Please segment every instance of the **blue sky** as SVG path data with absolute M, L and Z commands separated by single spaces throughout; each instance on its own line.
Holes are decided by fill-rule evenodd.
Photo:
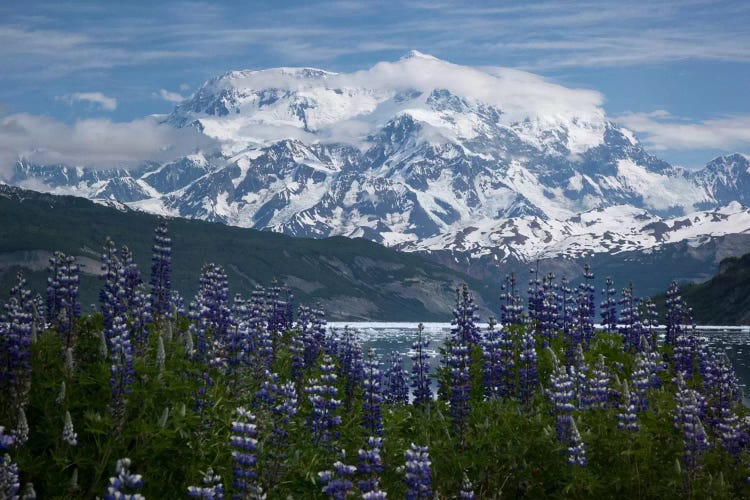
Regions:
M 628 2 L 624 1 L 386 2 L 352 0 L 293 2 L 268 1 L 208 3 L 194 2 L 41 2 L 13 0 L 0 4 L 0 117 L 25 114 L 52 130 L 97 118 L 97 123 L 130 126 L 146 115 L 169 112 L 177 101 L 197 89 L 205 80 L 231 69 L 257 69 L 278 66 L 314 66 L 335 71 L 363 70 L 382 60 L 396 60 L 412 48 L 458 64 L 513 67 L 537 73 L 563 85 L 597 90 L 605 96 L 604 107 L 610 117 L 632 129 L 654 154 L 674 163 L 696 168 L 720 153 L 750 151 L 750 2 L 690 0 Z

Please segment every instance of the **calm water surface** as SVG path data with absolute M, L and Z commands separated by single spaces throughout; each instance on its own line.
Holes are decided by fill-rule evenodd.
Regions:
M 409 353 L 417 334 L 417 323 L 328 323 L 331 328 L 342 328 L 347 325 L 357 331 L 365 352 L 371 347 L 381 359 L 386 359 L 393 352 Z M 745 405 L 750 406 L 750 392 L 747 388 L 750 383 L 750 327 L 706 327 L 698 330 L 698 334 L 706 338 L 709 347 L 716 352 L 725 352 L 731 361 L 734 367 L 745 395 Z M 431 355 L 431 363 L 435 368 L 439 362 L 439 349 L 445 339 L 450 332 L 450 323 L 425 323 L 424 336 L 431 342 L 428 349 Z M 406 359 L 404 364 L 409 365 L 411 360 Z

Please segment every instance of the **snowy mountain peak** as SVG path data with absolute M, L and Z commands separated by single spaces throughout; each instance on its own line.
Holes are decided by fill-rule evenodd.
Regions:
M 119 201 L 138 209 L 312 237 L 340 235 L 365 237 L 403 250 L 451 250 L 475 256 L 528 259 L 556 254 L 575 255 L 649 248 L 682 239 L 701 238 L 750 230 L 750 162 L 742 155 L 721 156 L 699 172 L 676 168 L 647 153 L 632 133 L 607 119 L 599 92 L 564 87 L 532 73 L 506 68 L 475 68 L 453 64 L 413 50 L 406 57 L 352 73 L 334 73 L 314 68 L 279 68 L 228 72 L 205 83 L 192 97 L 178 106 L 165 121 L 177 127 L 194 127 L 220 142 L 222 151 L 213 155 L 195 155 L 130 171 L 87 171 L 60 166 L 18 165 L 12 184 Z

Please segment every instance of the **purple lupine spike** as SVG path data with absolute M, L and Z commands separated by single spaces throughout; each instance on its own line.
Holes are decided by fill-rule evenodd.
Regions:
M 26 287 L 26 281 L 20 271 L 16 277 L 16 285 L 11 289 L 10 298 L 5 307 L 6 321 L 0 321 L 0 393 L 11 407 L 21 409 L 26 406 L 31 385 L 31 346 L 34 326 L 33 309 L 31 293 Z
M 522 333 L 521 344 L 521 351 L 518 362 L 519 382 L 519 394 L 521 401 L 525 404 L 529 404 L 532 399 L 538 383 L 537 354 L 533 333 L 527 329 Z
M 304 334 L 296 329 L 291 331 L 292 336 L 289 347 L 291 358 L 291 378 L 299 385 L 301 383 L 305 367 L 306 367 L 305 358 L 305 343 Z
M 61 252 L 56 252 L 50 260 L 47 292 L 48 296 L 47 305 L 48 320 L 55 325 L 61 336 L 64 349 L 73 348 L 75 324 L 81 314 L 80 303 L 78 298 L 80 281 L 79 270 L 75 257 L 66 255 Z
M 620 323 L 620 333 L 623 339 L 623 344 L 626 349 L 632 352 L 639 350 L 641 338 L 644 332 L 640 312 L 640 299 L 635 298 L 632 281 L 628 286 L 622 290 L 621 300 L 619 300 L 620 308 L 619 325 Z
M 364 377 L 361 347 L 357 338 L 357 331 L 346 326 L 338 343 L 339 347 L 338 351 L 338 355 L 340 367 L 339 375 L 344 380 L 344 403 L 347 408 L 351 408 L 354 401 L 355 393 Z
M 656 306 L 650 298 L 644 298 L 641 304 L 643 309 L 642 314 L 644 332 L 649 340 L 650 345 L 656 350 L 658 337 L 657 334 L 657 329 L 659 326 L 659 318 Z
M 454 342 L 459 341 L 465 344 L 470 348 L 480 343 L 481 339 L 480 329 L 477 325 L 479 318 L 475 315 L 478 308 L 473 299 L 466 284 L 463 284 L 461 288 L 456 290 L 456 306 L 453 312 L 453 318 L 451 322 L 451 338 Z
M 238 494 L 238 498 L 253 497 L 253 495 L 262 495 L 262 489 L 257 482 L 258 476 L 256 468 L 257 464 L 257 430 L 254 414 L 240 406 L 236 411 L 236 420 L 231 423 L 231 430 L 230 445 L 232 449 L 233 473 L 233 485 Z
M 617 425 L 618 429 L 624 429 L 635 432 L 639 430 L 635 405 L 633 403 L 627 381 L 624 381 L 622 394 L 623 396 L 623 401 L 620 407 L 621 411 L 617 416 L 618 421 Z
M 203 486 L 188 486 L 188 498 L 196 498 L 204 500 L 224 500 L 224 490 L 221 476 L 214 473 L 213 469 L 210 466 L 202 478 Z
M 501 287 L 501 293 L 500 297 L 501 305 L 501 321 L 503 326 L 514 325 L 520 325 L 522 322 L 523 307 L 522 302 L 518 293 L 516 279 L 514 273 L 509 274 L 511 275 L 506 275 L 504 282 Z
M 587 380 L 587 384 L 585 385 L 582 400 L 581 408 L 607 408 L 609 399 L 611 380 L 611 375 L 607 366 L 603 355 L 599 355 L 596 363 Z
M 115 423 L 116 435 L 120 433 L 124 425 L 125 419 L 127 397 L 132 391 L 131 387 L 135 374 L 133 367 L 133 361 L 134 351 L 127 325 L 123 317 L 118 315 L 114 317 L 112 325 L 106 336 L 110 339 L 110 358 L 112 362 L 110 370 L 111 374 L 110 385 L 112 391 L 111 398 L 110 411 L 113 416 Z
M 568 418 L 576 408 L 573 401 L 575 396 L 574 383 L 570 373 L 566 366 L 560 363 L 556 363 L 556 366 L 550 378 L 550 388 L 546 391 L 548 399 L 552 402 L 557 423 L 557 437 L 560 442 L 565 442 Z
M 583 467 L 587 464 L 587 460 L 585 446 L 582 440 L 574 419 L 571 415 L 568 415 L 567 420 L 568 420 L 567 427 L 568 436 L 567 461 L 568 464 Z
M 362 403 L 363 415 L 363 425 L 368 434 L 374 436 L 382 436 L 383 430 L 382 414 L 381 410 L 382 398 L 382 375 L 379 362 L 375 356 L 373 349 L 370 349 L 364 364 L 364 373 Z
M 674 369 L 683 373 L 685 377 L 692 378 L 693 376 L 695 362 L 698 357 L 699 349 L 699 342 L 694 333 L 694 326 L 689 328 L 685 325 L 682 326 L 674 332 L 676 336 L 673 341 L 673 349 Z
M 385 401 L 392 404 L 404 404 L 408 403 L 409 394 L 408 373 L 404 368 L 402 362 L 402 354 L 398 352 L 392 352 L 388 368 L 385 373 L 384 398 Z
M 318 473 L 320 480 L 323 485 L 322 491 L 327 496 L 336 500 L 343 500 L 351 493 L 354 486 L 353 482 L 349 479 L 357 472 L 357 467 L 344 464 L 341 460 L 345 459 L 345 451 L 341 450 L 339 454 L 340 459 L 333 464 L 332 470 L 322 471 Z
M 685 331 L 685 326 L 690 324 L 691 320 L 689 310 L 682 297 L 677 283 L 673 281 L 668 289 L 666 293 L 666 310 L 665 323 L 666 327 L 665 340 L 666 344 L 674 346 L 676 341 Z
M 131 307 L 135 292 L 143 283 L 140 270 L 137 264 L 135 263 L 132 252 L 127 246 L 123 246 L 120 251 L 120 255 L 119 256 L 122 267 L 122 282 L 125 302 L 128 308 Z
M 130 329 L 131 337 L 136 347 L 137 352 L 141 354 L 145 351 L 148 341 L 150 325 L 152 320 L 151 313 L 151 308 L 149 302 L 149 297 L 143 289 L 140 287 L 133 292 L 130 309 Z
M 15 438 L 10 434 L 6 434 L 4 426 L 0 426 L 0 452 L 5 452 L 15 445 Z
M 632 402 L 637 413 L 647 411 L 649 406 L 648 393 L 652 385 L 650 364 L 648 359 L 641 353 L 636 353 L 635 362 L 631 379 L 631 392 Z
M 381 455 L 383 441 L 381 437 L 374 436 L 370 436 L 367 441 L 366 448 L 358 450 L 359 462 L 357 468 L 357 473 L 363 478 L 358 483 L 359 489 L 364 494 L 377 491 L 379 490 L 380 475 L 383 470 L 383 465 Z
M 577 296 L 577 301 L 575 314 L 576 318 L 576 328 L 574 328 L 578 342 L 582 342 L 585 347 L 588 347 L 593 337 L 594 331 L 595 301 L 595 288 L 593 284 L 594 276 L 588 264 L 585 264 L 583 270 L 583 281 L 579 284 Z
M 558 322 L 556 328 L 562 332 L 563 338 L 568 339 L 575 322 L 574 308 L 575 302 L 575 296 L 572 289 L 569 286 L 569 281 L 564 274 L 561 279 L 557 294 L 558 304 L 557 308 L 558 312 Z
M 62 440 L 70 446 L 78 446 L 78 438 L 77 434 L 74 429 L 71 416 L 69 412 L 70 411 L 66 411 L 65 416 L 62 434 Z
M 412 345 L 413 354 L 411 358 L 413 362 L 412 369 L 412 378 L 413 402 L 414 406 L 426 406 L 432 398 L 429 358 L 429 353 L 426 351 L 430 341 L 423 336 L 424 328 L 423 324 L 419 323 L 417 330 L 417 338 Z
M 117 249 L 113 241 L 108 236 L 103 246 L 101 257 L 101 269 L 100 280 L 104 281 L 99 293 L 99 300 L 101 309 L 103 316 L 103 326 L 105 330 L 111 328 L 114 317 L 118 315 L 123 315 L 127 310 L 128 304 L 124 287 L 124 273 L 123 266 L 118 255 Z
M 530 322 L 535 328 L 541 316 L 543 305 L 542 281 L 539 277 L 539 263 L 537 259 L 534 267 L 529 269 L 530 277 L 527 292 L 528 314 L 529 324 Z
M 312 413 L 310 421 L 312 439 L 314 444 L 328 444 L 337 439 L 339 434 L 337 429 L 341 423 L 341 417 L 335 414 L 336 410 L 342 405 L 341 401 L 337 399 L 338 394 L 336 368 L 331 357 L 325 354 L 321 368 L 321 377 L 309 381 L 305 391 L 312 406 Z
M 484 362 L 484 381 L 485 397 L 489 399 L 497 399 L 505 395 L 504 385 L 505 379 L 505 373 L 508 368 L 504 363 L 502 348 L 503 348 L 503 333 L 495 329 L 495 320 L 491 316 L 488 321 L 488 328 L 485 334 L 482 346 Z
M 475 498 L 475 494 L 473 490 L 473 486 L 466 473 L 464 472 L 462 481 L 461 490 L 459 491 L 458 498 L 461 500 L 472 500 Z
M 170 302 L 172 286 L 171 280 L 172 268 L 171 262 L 172 256 L 172 241 L 169 236 L 166 222 L 161 222 L 154 232 L 154 237 L 150 284 L 151 286 L 151 298 L 150 302 L 152 309 L 152 315 L 157 322 L 169 317 L 171 310 L 171 306 Z
M 10 455 L 3 453 L 0 457 L 0 498 L 15 499 L 19 498 L 18 494 L 20 490 L 20 478 L 18 465 L 12 461 Z M 3 427 L 0 425 L 0 452 L 7 451 L 12 444 L 12 439 L 7 435 L 3 435 Z
M 227 275 L 223 268 L 213 263 L 205 264 L 201 273 L 199 291 L 196 299 L 199 309 L 199 317 L 203 326 L 212 333 L 212 338 L 221 345 L 225 342 L 227 333 L 232 324 L 231 311 L 229 304 Z
M 554 282 L 555 278 L 554 274 L 550 272 L 542 279 L 541 296 L 541 301 L 538 305 L 539 307 L 537 325 L 537 329 L 544 347 L 549 346 L 554 338 L 557 336 L 557 326 L 558 320 L 557 303 L 558 301 Z
M 136 500 L 144 500 L 145 496 L 132 492 L 141 488 L 143 484 L 142 476 L 138 474 L 132 474 L 130 471 L 131 462 L 129 458 L 122 458 L 117 461 L 115 471 L 117 475 L 109 479 L 110 483 L 104 496 L 104 500 L 119 500 L 123 499 Z
M 684 450 L 684 459 L 687 470 L 692 470 L 697 467 L 704 451 L 709 448 L 708 438 L 700 418 L 701 410 L 697 392 L 691 389 L 684 388 L 684 383 L 682 388 L 676 394 L 677 405 L 675 409 L 675 425 L 683 432 Z
M 419 500 L 432 498 L 432 478 L 431 465 L 428 447 L 421 447 L 412 443 L 409 450 L 405 451 L 405 475 L 404 480 L 407 486 L 406 497 L 407 500 Z
M 450 380 L 450 401 L 449 399 L 450 411 L 454 430 L 458 437 L 459 442 L 463 444 L 465 441 L 468 424 L 469 413 L 471 408 L 470 401 L 470 395 L 471 389 L 469 368 L 471 360 L 471 348 L 459 338 L 455 338 L 449 345 L 449 361 L 448 361 Z
M 617 302 L 615 298 L 616 290 L 613 285 L 613 280 L 608 276 L 605 281 L 605 286 L 602 290 L 602 295 L 603 299 L 600 305 L 600 310 L 602 322 L 606 332 L 611 333 L 616 330 L 617 322 Z
M 314 365 L 318 357 L 319 353 L 321 347 L 313 331 L 313 323 L 314 315 L 312 310 L 306 306 L 300 305 L 299 307 L 296 327 L 302 340 L 304 347 L 304 366 L 310 366 Z

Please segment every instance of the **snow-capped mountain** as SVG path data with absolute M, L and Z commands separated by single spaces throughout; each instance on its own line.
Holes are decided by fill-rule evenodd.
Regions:
M 134 170 L 94 170 L 64 166 L 40 166 L 19 162 L 9 183 L 29 188 L 121 202 L 141 210 L 312 237 L 339 235 L 365 238 L 407 251 L 453 250 L 477 257 L 490 255 L 499 260 L 646 249 L 681 240 L 699 241 L 715 236 L 750 231 L 750 160 L 739 154 L 717 158 L 699 172 L 673 167 L 646 152 L 630 131 L 608 120 L 597 92 L 566 88 L 525 72 L 503 68 L 473 68 L 455 65 L 414 51 L 398 61 L 380 63 L 365 71 L 341 74 L 310 68 L 280 68 L 258 71 L 233 71 L 211 80 L 163 120 L 175 127 L 193 127 L 222 144 L 219 151 L 199 153 L 167 163 L 151 163 Z

